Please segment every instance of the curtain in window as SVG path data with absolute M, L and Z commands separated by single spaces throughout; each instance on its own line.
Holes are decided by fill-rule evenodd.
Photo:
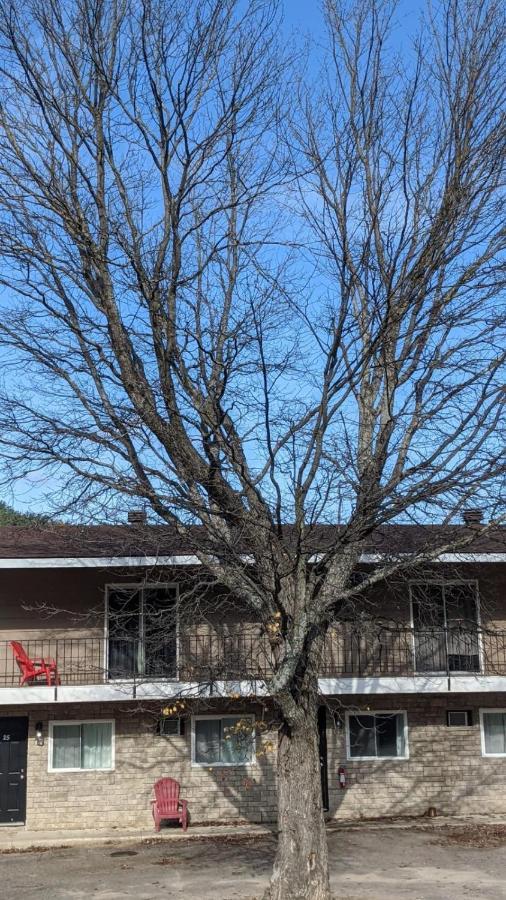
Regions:
M 53 725 L 53 738 L 52 767 L 56 769 L 65 769 L 80 768 L 81 764 L 81 729 L 80 725 Z
M 485 742 L 485 749 L 486 753 L 495 754 L 506 754 L 506 715 L 502 713 L 483 713 L 483 719 Z
M 84 769 L 91 770 L 112 768 L 112 723 L 90 723 L 57 725 L 53 725 L 53 738 L 52 769 Z
M 207 764 L 220 763 L 220 744 L 221 724 L 219 719 L 197 719 L 195 722 L 195 762 Z
M 118 589 L 110 590 L 108 597 L 108 644 L 109 678 L 132 677 L 143 672 L 142 617 L 141 594 L 138 589 Z
M 441 584 L 430 583 L 424 584 L 412 584 L 411 588 L 415 646 L 415 663 L 417 672 L 472 671 L 479 671 L 480 666 L 478 640 L 476 586 L 469 582 Z
M 81 726 L 81 768 L 86 769 L 103 769 L 112 767 L 112 723 L 86 723 Z
M 399 752 L 399 724 L 400 716 L 392 715 L 379 715 L 375 717 L 377 752 L 378 757 L 395 757 L 403 754 Z
M 108 644 L 109 678 L 133 677 L 137 675 L 173 678 L 177 675 L 177 592 L 175 588 L 164 586 L 155 586 L 140 588 L 115 588 L 110 590 L 108 596 Z
M 172 678 L 176 676 L 177 670 L 177 591 L 173 588 L 164 586 L 147 588 L 142 590 L 143 604 L 145 669 L 145 674 L 150 676 Z
M 426 584 L 413 584 L 411 588 L 412 596 L 413 619 L 415 636 L 415 663 L 417 672 L 433 672 L 446 671 L 447 664 L 446 657 L 446 647 L 444 627 L 445 623 L 443 590 L 442 585 L 428 583 Z
M 240 717 L 230 717 L 222 719 L 221 761 L 225 763 L 242 764 L 249 762 L 251 755 L 252 738 L 251 735 L 251 722 Z
M 350 757 L 372 757 L 376 756 L 375 724 L 375 718 L 373 715 L 349 716 Z
M 404 718 L 403 714 L 372 714 L 351 716 L 348 721 L 350 748 L 350 757 L 374 757 L 378 758 L 387 757 L 403 757 L 405 753 Z
M 195 762 L 203 764 L 225 764 L 243 765 L 251 761 L 253 748 L 252 725 L 251 721 L 243 717 L 225 717 L 221 719 L 195 719 Z

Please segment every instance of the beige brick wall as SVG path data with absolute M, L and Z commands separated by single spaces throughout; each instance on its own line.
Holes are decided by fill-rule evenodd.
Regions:
M 506 758 L 483 758 L 481 750 L 479 708 L 506 707 L 506 694 L 461 694 L 382 697 L 354 697 L 350 703 L 334 704 L 343 710 L 347 707 L 356 711 L 369 709 L 406 710 L 408 722 L 409 759 L 368 761 L 346 760 L 345 727 L 337 728 L 330 724 L 327 730 L 330 814 L 334 818 L 364 818 L 399 815 L 423 815 L 431 805 L 444 815 L 472 813 L 481 814 L 506 813 Z M 473 723 L 471 727 L 447 727 L 447 709 L 471 709 Z M 347 772 L 347 788 L 343 791 L 339 789 L 337 770 L 343 764 Z
M 34 829 L 129 827 L 152 827 L 150 800 L 153 783 L 160 777 L 171 776 L 181 783 L 181 796 L 188 800 L 192 822 L 246 820 L 255 822 L 272 821 L 275 816 L 275 783 L 272 754 L 261 752 L 253 766 L 197 768 L 191 766 L 190 749 L 191 731 L 188 719 L 183 737 L 162 737 L 155 733 L 156 712 L 160 707 L 140 710 L 133 704 L 87 704 L 39 707 L 29 710 L 11 707 L 0 709 L 0 716 L 29 715 L 27 774 L 27 828 Z M 110 772 L 48 772 L 48 720 L 94 719 L 115 719 L 115 769 Z M 45 741 L 43 747 L 37 746 L 35 738 L 35 723 L 43 722 Z M 261 749 L 270 736 L 266 733 L 257 737 L 257 749 Z
M 188 799 L 192 822 L 274 821 L 276 815 L 275 752 L 262 752 L 251 767 L 192 768 L 190 756 L 191 729 L 188 719 L 184 736 L 163 738 L 155 733 L 155 707 L 139 709 L 133 703 L 34 707 L 29 713 L 24 707 L 0 709 L 0 716 L 29 715 L 27 782 L 27 827 L 31 829 L 152 827 L 149 799 L 155 779 L 166 775 L 176 778 L 181 784 L 182 796 Z M 442 814 L 471 813 L 506 813 L 506 758 L 483 758 L 481 754 L 479 707 L 506 707 L 506 694 L 453 694 L 445 696 L 354 697 L 329 700 L 329 705 L 341 711 L 343 720 L 345 709 L 360 711 L 368 709 L 407 710 L 408 720 L 409 760 L 347 761 L 344 727 L 337 727 L 329 714 L 327 727 L 330 816 L 339 819 L 400 815 L 421 815 L 432 805 Z M 115 722 L 115 771 L 109 772 L 48 773 L 48 720 L 113 718 Z M 446 709 L 472 709 L 473 726 L 449 729 L 446 724 Z M 45 744 L 40 748 L 35 742 L 35 722 L 44 722 Z M 341 764 L 347 768 L 347 788 L 343 792 L 338 785 L 338 769 Z M 272 732 L 257 738 L 258 749 L 275 737 Z M 245 706 L 238 712 L 256 711 Z M 224 711 L 218 707 L 205 713 Z

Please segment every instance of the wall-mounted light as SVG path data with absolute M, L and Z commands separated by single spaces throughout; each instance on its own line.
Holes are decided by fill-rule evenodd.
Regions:
M 339 730 L 343 728 L 343 720 L 342 715 L 341 713 L 337 711 L 333 711 L 332 716 L 336 730 Z
M 38 746 L 44 746 L 44 741 L 43 722 L 36 722 L 35 728 L 36 742 Z

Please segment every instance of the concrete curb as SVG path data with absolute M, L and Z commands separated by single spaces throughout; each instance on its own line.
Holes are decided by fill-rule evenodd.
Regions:
M 189 828 L 187 832 L 180 830 L 163 830 L 159 833 L 146 829 L 124 832 L 120 831 L 86 832 L 67 831 L 43 832 L 26 832 L 4 835 L 0 829 L 0 856 L 3 852 L 14 851 L 25 852 L 39 849 L 64 848 L 79 846 L 88 846 L 162 842 L 213 839 L 229 836 L 235 836 L 247 838 L 260 837 L 271 837 L 277 833 L 275 829 L 260 825 L 253 826 L 218 826 Z
M 232 825 L 228 826 L 191 826 L 186 833 L 181 830 L 171 829 L 163 830 L 159 833 L 144 829 L 124 831 L 107 830 L 96 832 L 71 830 L 47 832 L 27 832 L 18 827 L 1 827 L 0 832 L 0 854 L 11 851 L 25 852 L 48 849 L 67 848 L 81 846 L 91 846 L 182 841 L 213 839 L 230 836 L 248 838 L 276 837 L 277 829 L 275 825 Z M 334 834 L 338 832 L 396 830 L 421 830 L 468 825 L 506 825 L 506 816 L 469 815 L 456 817 L 438 816 L 434 818 L 423 817 L 410 819 L 374 820 L 348 820 L 327 822 L 327 834 Z

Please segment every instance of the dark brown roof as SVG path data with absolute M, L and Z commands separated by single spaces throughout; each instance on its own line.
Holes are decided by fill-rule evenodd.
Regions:
M 53 525 L 36 527 L 12 526 L 0 527 L 0 559 L 85 557 L 92 558 L 105 558 L 131 556 L 166 556 L 192 554 L 197 546 L 203 547 L 204 535 L 200 527 L 192 527 L 187 537 L 181 537 L 172 526 L 134 526 L 112 525 L 84 526 Z M 398 553 L 418 551 L 431 548 L 444 547 L 454 542 L 458 544 L 478 529 L 463 525 L 449 526 L 425 525 L 390 525 L 378 529 L 365 541 L 364 552 Z M 506 527 L 495 526 L 476 536 L 461 552 L 484 553 L 506 553 Z M 306 546 L 312 552 L 322 549 L 335 539 L 338 526 L 318 525 L 313 530 Z M 294 531 L 288 526 L 285 531 L 289 541 Z M 247 547 L 243 547 L 240 551 L 247 552 Z

